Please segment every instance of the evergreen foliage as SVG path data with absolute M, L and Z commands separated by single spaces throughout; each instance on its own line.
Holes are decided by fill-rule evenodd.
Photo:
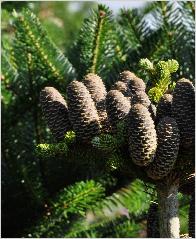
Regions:
M 66 230 L 67 225 L 69 228 L 69 219 L 68 215 L 73 215 L 77 213 L 79 215 L 84 215 L 85 211 L 93 206 L 96 202 L 96 201 L 101 199 L 104 195 L 104 189 L 100 184 L 95 182 L 91 180 L 86 182 L 81 181 L 72 186 L 70 186 L 66 189 L 65 189 L 56 196 L 56 199 L 51 202 L 50 205 L 44 205 L 48 208 L 44 217 L 31 231 L 28 235 L 30 237 L 63 237 L 65 236 L 61 233 L 65 233 L 67 229 Z
M 190 1 L 183 2 L 183 1 L 176 2 L 168 1 L 156 1 L 147 4 L 143 9 L 130 10 L 123 9 L 119 17 L 119 21 L 121 33 L 120 36 L 121 42 L 124 47 L 122 47 L 122 53 L 125 59 L 124 62 L 125 67 L 137 72 L 138 70 L 138 63 L 140 59 L 148 57 L 151 60 L 156 62 L 161 59 L 165 60 L 170 59 L 175 59 L 179 62 L 180 68 L 176 76 L 178 77 L 189 77 L 193 82 L 195 71 L 194 60 L 195 56 L 194 54 L 195 50 L 194 41 L 194 30 L 195 8 L 194 3 Z M 148 80 L 147 76 L 146 80 Z
M 104 187 L 107 183 L 95 182 L 91 180 L 91 181 L 76 183 L 75 185 L 71 186 L 59 193 L 57 197 L 51 202 L 51 206 L 47 205 L 46 215 L 40 220 L 38 224 L 29 231 L 28 237 L 87 237 L 94 235 L 98 237 L 114 237 L 119 234 L 125 237 L 128 235 L 136 235 L 136 231 L 139 231 L 139 226 L 132 221 L 130 221 L 130 217 L 141 223 L 145 215 L 148 207 L 148 202 L 151 198 L 150 195 L 146 194 L 144 186 L 141 181 L 137 181 L 125 188 L 123 188 L 111 196 L 104 198 Z M 146 203 L 144 203 L 142 198 L 146 198 Z M 85 195 L 87 199 L 83 199 Z
M 37 18 L 30 10 L 26 9 L 19 13 L 13 12 L 13 26 L 15 30 L 15 35 L 10 45 L 3 41 L 2 62 L 2 90 L 3 94 L 2 103 L 3 106 L 2 111 L 3 118 L 2 127 L 2 142 L 3 140 L 2 154 L 7 166 L 9 173 L 13 179 L 11 183 L 11 187 L 6 193 L 4 201 L 8 196 L 10 204 L 14 205 L 21 204 L 20 209 L 16 214 L 18 219 L 18 225 L 12 222 L 13 231 L 20 227 L 20 222 L 26 224 L 31 220 L 25 220 L 26 215 L 42 205 L 45 198 L 45 190 L 43 187 L 42 169 L 41 162 L 35 158 L 34 148 L 36 144 L 41 142 L 42 138 L 49 139 L 50 137 L 45 124 L 41 119 L 41 113 L 39 108 L 37 108 L 39 96 L 39 92 L 43 86 L 49 83 L 51 84 L 64 85 L 65 82 L 73 78 L 74 72 L 73 68 L 65 57 L 50 40 L 46 32 Z M 9 213 L 10 218 L 15 216 L 14 211 L 10 210 L 5 212 L 5 214 Z M 12 187 L 15 188 L 15 186 L 21 188 L 17 190 L 21 193 L 14 190 L 13 192 L 9 191 Z M 24 208 L 25 200 L 29 201 L 28 206 Z M 15 199 L 15 203 L 10 195 L 11 193 Z
M 63 142 L 52 144 L 38 144 L 36 147 L 36 153 L 38 157 L 42 157 L 45 158 L 49 157 L 53 157 L 59 154 L 63 154 L 66 155 L 69 148 L 68 147 L 70 144 L 74 142 L 75 138 L 75 133 L 72 131 L 68 131 L 65 135 Z
M 115 58 L 115 36 L 113 32 L 114 25 L 114 21 L 112 19 L 111 12 L 109 8 L 103 5 L 99 5 L 97 11 L 93 10 L 90 17 L 84 21 L 83 25 L 79 33 L 79 37 L 70 53 L 70 60 L 77 70 L 78 76 L 80 79 L 89 72 L 98 74 L 105 79 L 105 77 L 111 68 L 113 62 Z M 79 56 L 76 58 L 75 56 Z
M 149 72 L 152 79 L 150 79 L 151 84 L 152 84 L 150 89 L 148 92 L 148 94 L 151 100 L 154 102 L 158 103 L 161 97 L 168 89 L 170 84 L 172 83 L 171 78 L 171 73 L 173 73 L 177 71 L 179 67 L 179 65 L 177 61 L 176 60 L 160 61 L 154 66 L 153 65 L 148 59 L 141 59 L 139 63 L 139 64 L 141 67 Z M 153 85 L 154 82 L 154 87 L 152 87 Z

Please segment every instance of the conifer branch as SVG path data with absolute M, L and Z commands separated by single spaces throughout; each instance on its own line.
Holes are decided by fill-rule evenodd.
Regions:
M 116 53 L 115 49 L 116 45 L 116 37 L 113 26 L 112 24 L 113 20 L 111 16 L 111 11 L 106 6 L 102 5 L 98 5 L 98 9 L 93 11 L 89 18 L 85 20 L 80 31 L 78 38 L 74 44 L 70 52 L 69 58 L 72 63 L 77 69 L 78 74 L 80 78 L 81 78 L 89 72 L 99 74 L 100 77 L 106 78 L 107 74 L 111 69 L 114 62 L 115 53 Z
M 99 18 L 98 23 L 96 34 L 95 41 L 95 45 L 94 43 L 95 47 L 93 57 L 92 64 L 92 68 L 91 66 L 90 72 L 95 73 L 96 73 L 96 67 L 98 58 L 100 43 L 100 35 L 102 31 L 103 25 L 105 14 L 105 12 L 103 11 L 101 11 L 97 14 L 99 14 Z
M 164 61 L 160 61 L 154 66 L 147 58 L 145 59 L 141 59 L 139 63 L 140 67 L 149 72 L 150 72 L 151 84 L 153 81 L 154 85 L 148 92 L 148 94 L 150 98 L 154 102 L 158 103 L 163 94 L 165 93 L 171 83 L 171 74 L 177 71 L 179 67 L 179 65 L 177 61 L 172 59 L 173 60 Z
M 68 216 L 76 214 L 84 216 L 86 210 L 92 208 L 97 201 L 104 197 L 104 189 L 101 184 L 91 180 L 85 182 L 82 181 L 70 186 L 66 189 L 62 190 L 56 197 L 56 198 L 51 201 L 50 205 L 47 206 L 48 210 L 43 218 L 38 222 L 36 226 L 32 227 L 29 231 L 28 235 L 31 237 L 64 237 L 66 229 L 65 223 L 68 219 Z M 68 228 L 70 223 L 67 223 Z M 57 231 L 54 229 L 57 228 Z
M 33 52 L 37 54 L 37 59 L 39 59 L 40 65 L 37 65 L 38 69 L 41 67 L 45 69 L 40 73 L 47 78 L 52 77 L 60 82 L 64 81 L 65 74 L 68 79 L 71 78 L 72 80 L 75 75 L 75 72 L 68 60 L 60 51 L 49 38 L 46 32 L 41 25 L 41 24 L 34 14 L 27 9 L 24 9 L 21 15 L 15 12 L 13 14 L 15 21 L 14 23 L 17 30 L 16 33 L 16 37 L 14 43 L 17 52 L 17 46 L 19 45 L 24 48 L 27 48 L 28 52 Z M 17 63 L 17 55 L 15 52 L 15 59 Z M 28 46 L 32 46 L 30 50 Z M 35 61 L 34 64 L 38 64 Z

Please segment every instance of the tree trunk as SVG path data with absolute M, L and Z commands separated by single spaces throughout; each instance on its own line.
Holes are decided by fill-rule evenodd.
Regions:
M 165 184 L 162 183 L 158 185 L 157 186 L 158 201 L 159 209 L 159 222 L 160 234 L 160 238 L 180 238 L 180 225 L 178 213 L 178 201 L 177 197 L 178 189 L 178 185 L 175 181 L 173 184 Z

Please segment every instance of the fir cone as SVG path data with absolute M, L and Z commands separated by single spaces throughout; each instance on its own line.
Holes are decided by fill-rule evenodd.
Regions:
M 195 194 L 193 191 L 193 195 L 192 193 L 190 203 L 189 214 L 189 237 L 195 238 Z
M 105 103 L 106 95 L 107 94 L 105 86 L 102 80 L 98 75 L 91 73 L 89 73 L 84 77 L 83 82 L 86 87 L 90 93 L 91 95 L 91 97 L 95 103 L 96 108 L 99 116 L 100 123 L 102 124 L 103 128 L 108 126 L 107 119 L 107 115 Z
M 159 227 L 159 223 L 158 208 L 158 204 L 153 202 L 150 205 L 148 212 L 147 219 L 147 237 L 150 238 L 160 238 Z
M 174 118 L 175 118 L 179 128 L 180 132 L 180 138 L 181 146 L 187 148 L 191 147 L 196 142 L 194 141 L 195 135 L 195 96 L 194 87 L 192 83 L 188 80 L 186 79 L 182 79 L 177 82 L 177 83 L 173 93 L 172 114 Z
M 130 103 L 134 104 L 138 104 L 136 103 L 144 105 L 147 109 L 148 107 L 149 109 L 151 102 L 149 99 L 147 94 L 143 91 L 137 91 L 133 94 L 132 98 L 132 102 Z
M 173 118 L 169 117 L 166 117 L 162 119 L 161 120 L 157 127 L 157 148 L 155 158 L 152 164 L 151 163 L 147 169 L 147 173 L 149 177 L 156 180 L 160 179 L 167 175 L 172 169 L 173 168 L 177 158 L 178 154 L 180 137 L 178 127 L 176 122 Z
M 106 108 L 109 120 L 112 126 L 113 131 L 115 131 L 117 127 L 117 124 L 126 118 L 127 114 L 128 114 L 131 107 L 129 100 L 124 96 L 123 95 L 120 91 L 116 90 L 110 90 L 107 95 L 106 98 Z
M 133 73 L 129 71 L 124 71 L 122 72 L 121 72 L 119 76 L 119 80 L 125 82 L 128 86 L 131 92 L 131 93 L 135 93 L 137 91 L 145 91 L 146 87 L 146 86 L 143 80 L 139 78 Z
M 117 81 L 112 87 L 111 89 L 113 90 L 117 90 L 121 92 L 125 97 L 131 97 L 132 95 L 130 90 L 128 86 L 125 82 L 119 81 Z
M 161 118 L 168 116 L 171 117 L 171 109 L 173 96 L 170 94 L 164 94 L 161 98 L 157 106 L 157 117 L 156 119 L 157 123 L 159 122 Z
M 139 166 L 145 166 L 152 162 L 153 160 L 157 145 L 156 133 L 154 123 L 149 112 L 147 108 L 141 104 L 135 104 L 131 109 L 129 114 L 128 116 L 129 138 L 129 149 L 131 157 L 134 163 Z
M 135 74 L 127 70 L 124 71 L 119 74 L 119 76 L 118 80 L 128 84 L 130 81 L 132 79 L 137 77 Z
M 72 124 L 77 137 L 80 139 L 85 140 L 85 141 L 90 139 L 94 136 L 100 133 L 100 128 L 99 118 L 95 105 L 94 101 L 93 101 L 89 92 L 83 83 L 75 80 L 68 85 L 67 90 L 68 103 L 69 111 L 69 117 Z
M 71 128 L 71 125 L 68 116 L 68 109 L 67 104 L 63 97 L 62 96 L 55 88 L 51 87 L 46 87 L 41 91 L 40 96 L 40 101 L 43 113 L 49 127 L 51 131 L 54 136 L 58 141 L 63 139 L 66 132 L 67 131 Z
M 144 105 L 149 111 L 154 122 L 156 118 L 156 106 L 152 104 L 147 94 L 143 91 L 137 91 L 132 95 L 132 99 L 131 103 L 133 104 L 137 104 L 138 103 Z

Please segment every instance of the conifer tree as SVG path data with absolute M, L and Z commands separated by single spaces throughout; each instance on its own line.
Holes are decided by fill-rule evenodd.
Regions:
M 18 231 L 19 236 L 38 237 L 138 237 L 141 228 L 151 201 L 158 200 L 159 230 L 160 237 L 179 237 L 178 192 L 194 172 L 194 86 L 191 82 L 194 78 L 194 5 L 190 2 L 152 2 L 142 9 L 124 10 L 115 19 L 108 7 L 99 5 L 84 22 L 76 40 L 70 48 L 66 56 L 56 47 L 33 12 L 27 8 L 19 12 L 13 11 L 13 26 L 15 30 L 13 41 L 8 44 L 3 43 L 2 60 L 2 112 L 3 118 L 2 147 L 4 180 L 3 185 L 3 216 L 11 218 L 14 211 L 6 210 L 6 195 L 9 195 L 9 204 L 13 206 L 12 194 L 18 209 L 17 218 L 27 215 L 29 219 L 35 210 L 40 210 L 35 216 L 34 223 L 30 220 Z M 194 207 L 192 199 L 189 214 L 189 227 L 190 235 L 194 235 L 193 224 L 193 213 Z M 147 24 L 149 14 L 153 24 Z M 4 233 L 6 237 L 9 230 L 4 228 Z M 189 122 L 189 128 L 185 122 Z

